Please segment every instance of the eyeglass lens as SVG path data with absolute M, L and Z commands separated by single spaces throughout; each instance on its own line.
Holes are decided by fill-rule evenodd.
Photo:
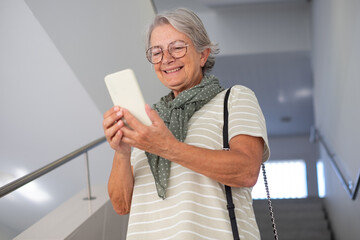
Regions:
M 185 56 L 185 55 L 187 51 L 187 47 L 188 45 L 184 42 L 179 40 L 173 42 L 168 45 L 168 52 L 173 58 L 177 59 Z M 164 52 L 163 54 L 164 50 L 159 46 L 155 46 L 150 48 L 147 50 L 147 58 L 151 63 L 155 64 L 161 62 L 163 58 Z

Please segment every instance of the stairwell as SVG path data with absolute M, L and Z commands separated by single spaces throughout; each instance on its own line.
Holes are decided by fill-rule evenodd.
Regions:
M 305 239 L 312 240 L 334 240 L 332 235 L 329 221 L 323 204 L 323 200 L 319 198 L 308 198 L 304 199 L 276 199 L 272 200 L 274 215 L 278 233 L 278 238 L 281 240 L 301 240 Z M 274 239 L 274 235 L 267 200 L 254 200 L 253 205 L 262 240 L 267 240 Z

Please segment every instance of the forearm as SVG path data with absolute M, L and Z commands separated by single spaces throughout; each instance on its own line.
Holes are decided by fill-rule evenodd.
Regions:
M 242 151 L 237 149 L 235 143 L 233 142 L 234 147 L 229 151 L 206 149 L 189 145 L 184 143 L 174 141 L 174 142 L 168 145 L 168 149 L 162 153 L 163 157 L 168 159 L 194 171 L 202 174 L 221 183 L 234 187 L 251 187 L 256 183 L 260 168 L 261 162 L 262 148 L 258 150 L 249 149 L 248 151 Z M 251 143 L 249 148 L 252 148 Z
M 132 169 L 130 161 L 130 156 L 125 156 L 115 152 L 112 168 L 109 179 L 108 184 L 108 191 L 114 210 L 119 214 L 123 215 L 128 214 L 130 210 L 134 181 Z
M 260 168 L 264 146 L 264 140 L 260 137 L 255 137 L 241 134 L 234 137 L 229 141 L 231 151 L 213 150 L 192 146 L 178 141 L 169 130 L 154 110 L 149 110 L 148 114 L 151 119 L 153 124 L 147 127 L 141 124 L 126 110 L 124 110 L 124 117 L 131 128 L 123 128 L 124 137 L 122 139 L 123 142 L 129 145 L 153 154 L 160 156 L 206 176 L 224 184 L 234 187 L 251 187 L 256 183 Z

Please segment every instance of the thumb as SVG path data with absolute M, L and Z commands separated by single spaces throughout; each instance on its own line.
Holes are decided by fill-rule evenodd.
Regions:
M 152 123 L 155 123 L 160 121 L 158 120 L 162 120 L 156 111 L 151 108 L 147 103 L 145 106 L 145 110 Z

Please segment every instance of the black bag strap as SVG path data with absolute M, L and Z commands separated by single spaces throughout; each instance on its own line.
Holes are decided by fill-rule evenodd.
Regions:
M 225 185 L 226 196 L 227 200 L 227 207 L 231 224 L 234 240 L 240 240 L 240 239 L 237 226 L 236 218 L 234 208 L 235 210 L 235 207 L 233 203 L 231 187 Z M 224 105 L 224 113 L 223 134 L 223 149 L 225 150 L 229 150 L 228 133 L 228 99 L 231 89 L 230 87 L 225 94 Z
M 225 94 L 224 102 L 224 106 L 223 127 L 223 146 L 224 150 L 229 150 L 228 133 L 228 100 L 231 89 L 230 87 Z
M 231 187 L 225 185 L 226 196 L 227 200 L 227 208 L 229 212 L 229 216 L 231 224 L 233 235 L 234 240 L 240 240 L 240 239 L 237 226 L 236 218 L 234 208 L 235 210 L 235 206 L 233 203 Z M 224 103 L 224 115 L 223 120 L 224 118 L 223 129 L 223 149 L 227 151 L 231 149 L 229 149 L 228 134 L 228 100 L 231 89 L 230 87 L 225 94 Z M 265 188 L 267 195 L 268 202 L 271 219 L 274 236 L 274 240 L 278 240 L 278 236 L 272 204 L 270 196 L 268 184 L 266 174 L 265 166 L 266 165 L 262 164 L 262 169 L 265 187 Z

